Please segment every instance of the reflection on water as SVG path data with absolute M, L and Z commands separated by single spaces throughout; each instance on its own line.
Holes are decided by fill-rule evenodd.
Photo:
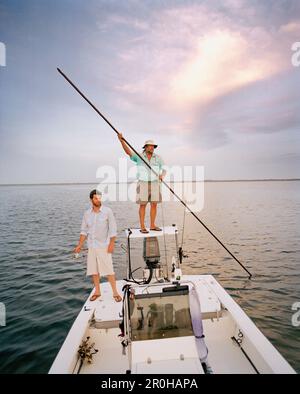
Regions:
M 93 185 L 59 185 L 55 186 L 0 186 L 0 300 L 6 307 L 6 327 L 0 327 L 0 372 L 46 373 L 90 290 L 91 286 L 85 275 L 85 253 L 77 260 L 73 260 L 71 251 L 77 242 L 83 211 L 88 205 L 88 194 Z M 300 300 L 300 272 L 299 263 L 300 251 L 299 242 L 300 182 L 214 182 L 205 184 L 205 195 L 204 208 L 198 215 L 254 275 L 253 280 L 248 281 L 242 270 L 194 218 L 187 214 L 184 235 L 184 250 L 188 256 L 184 259 L 183 268 L 187 274 L 213 274 L 230 293 L 264 333 L 295 368 L 300 372 L 300 360 L 299 329 L 291 325 L 293 303 Z M 119 279 L 126 276 L 126 259 L 120 244 L 127 242 L 122 230 L 138 225 L 136 204 L 130 202 L 108 203 L 114 211 L 118 220 L 119 234 L 114 255 L 115 269 Z M 182 229 L 183 209 L 177 202 L 163 203 L 163 210 L 158 210 L 158 225 L 175 223 Z M 172 242 L 166 248 L 161 238 L 160 247 L 162 259 L 170 264 L 176 248 Z M 144 266 L 140 245 L 136 244 L 133 251 L 134 268 Z M 135 275 L 141 275 L 141 269 Z

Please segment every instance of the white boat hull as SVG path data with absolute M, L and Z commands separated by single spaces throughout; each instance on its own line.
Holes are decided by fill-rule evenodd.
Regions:
M 191 373 L 200 374 L 204 372 L 196 350 L 195 338 L 191 336 L 177 338 L 155 339 L 132 342 L 131 346 L 124 349 L 118 336 L 120 332 L 118 326 L 121 320 L 122 303 L 116 303 L 112 297 L 111 290 L 108 283 L 102 283 L 102 299 L 91 302 L 87 300 L 75 321 L 52 366 L 49 373 L 71 374 L 78 373 L 80 362 L 78 358 L 78 349 L 81 343 L 86 337 L 90 337 L 90 341 L 95 343 L 95 348 L 100 351 L 93 356 L 93 360 L 91 364 L 84 362 L 80 369 L 80 373 L 115 374 L 124 374 L 129 370 L 133 373 L 169 373 L 178 374 Z M 211 275 L 184 275 L 179 283 L 194 286 L 201 306 L 202 319 L 206 345 L 208 349 L 207 363 L 210 372 L 220 374 L 253 374 L 258 373 L 277 374 L 296 373 L 293 369 L 233 299 Z M 120 293 L 125 282 L 118 280 L 117 284 Z M 160 285 L 147 288 L 148 293 L 156 291 Z M 137 286 L 136 291 L 143 292 L 146 286 Z

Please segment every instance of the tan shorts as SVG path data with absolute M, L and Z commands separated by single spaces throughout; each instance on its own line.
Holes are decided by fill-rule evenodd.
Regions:
M 162 200 L 160 184 L 158 181 L 149 182 L 145 181 L 138 181 L 137 186 L 137 190 L 136 203 L 139 204 L 145 204 L 149 202 L 155 202 L 160 203 Z
M 89 248 L 88 250 L 87 263 L 87 276 L 97 274 L 101 275 L 99 276 L 113 275 L 114 273 L 112 258 L 112 254 L 108 253 L 106 248 Z

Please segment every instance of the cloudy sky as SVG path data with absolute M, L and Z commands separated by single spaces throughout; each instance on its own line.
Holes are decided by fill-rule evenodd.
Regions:
M 0 41 L 6 45 L 6 67 L 0 66 L 0 183 L 77 182 L 95 181 L 97 167 L 105 165 L 116 166 L 123 154 L 115 134 L 62 78 L 55 69 L 59 67 L 78 85 L 135 147 L 140 148 L 146 139 L 155 139 L 159 145 L 158 151 L 169 165 L 203 165 L 206 179 L 292 178 L 300 177 L 300 68 L 292 65 L 292 44 L 300 41 L 300 2 L 296 0 L 245 0 L 173 1 L 31 0 L 0 0 Z

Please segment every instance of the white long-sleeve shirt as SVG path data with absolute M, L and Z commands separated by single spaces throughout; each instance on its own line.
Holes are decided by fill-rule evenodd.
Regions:
M 104 248 L 108 245 L 110 238 L 117 236 L 117 227 L 115 218 L 112 210 L 108 207 L 101 205 L 99 212 L 94 212 L 92 208 L 85 211 L 82 222 L 81 229 L 81 234 L 87 236 L 88 248 Z

